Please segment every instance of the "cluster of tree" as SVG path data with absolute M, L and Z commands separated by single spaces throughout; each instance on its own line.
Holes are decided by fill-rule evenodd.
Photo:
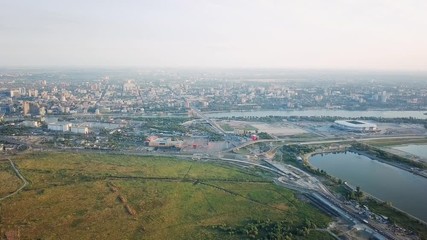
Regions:
M 186 127 L 181 124 L 188 120 L 188 118 L 140 118 L 141 123 L 141 127 L 145 129 L 148 129 L 153 128 L 160 131 L 176 132 L 180 132 L 184 133 L 187 131 Z
M 357 190 L 352 192 L 355 193 L 355 197 L 360 200 L 363 196 L 364 195 L 359 186 L 357 186 L 356 189 Z
M 112 134 L 108 134 L 108 139 L 109 147 L 113 148 L 121 146 L 130 145 L 142 145 L 145 141 L 147 138 L 145 135 L 141 134 L 134 134 L 133 132 L 121 131 L 123 132 L 116 131 Z
M 347 188 L 344 189 L 342 194 L 343 194 L 346 199 L 351 200 L 355 200 L 361 202 L 364 198 L 364 194 L 361 190 L 359 186 L 357 186 L 356 189 L 356 191 L 351 190 Z
M 195 124 L 197 125 L 193 125 L 193 128 L 198 130 L 207 134 L 209 141 L 222 141 L 224 140 L 224 136 L 223 135 L 216 132 L 210 127 L 209 127 L 205 124 Z
M 259 138 L 262 139 L 272 139 L 274 138 L 267 133 L 265 132 L 259 132 L 258 135 Z
M 208 141 L 212 141 L 214 142 L 219 141 L 223 141 L 224 139 L 223 135 L 215 133 L 209 133 L 208 139 L 210 140 Z
M 272 221 L 268 219 L 263 221 L 260 220 L 256 221 L 249 221 L 247 224 L 235 227 L 227 226 L 226 224 L 218 225 L 212 227 L 213 229 L 228 233 L 230 235 L 235 236 L 240 238 L 259 239 L 277 240 L 280 239 L 293 239 L 297 236 L 300 237 L 304 237 L 308 235 L 311 230 L 317 228 L 316 224 L 310 220 L 306 218 L 303 222 L 299 224 L 295 224 L 291 222 L 283 221 Z
M 306 153 L 312 152 L 314 149 L 310 148 L 312 147 L 301 145 L 285 145 L 280 148 L 281 154 L 282 152 L 281 157 L 282 157 L 281 161 L 285 162 L 289 162 L 295 164 L 303 166 L 298 160 L 297 161 L 299 155 L 302 155 Z
M 312 152 L 315 150 L 313 147 L 306 145 L 284 145 L 281 149 L 282 152 L 286 152 L 291 153 L 295 155 L 301 155 Z
M 17 135 L 31 135 L 31 131 L 32 129 L 31 127 L 21 126 L 15 126 L 9 125 L 7 126 L 0 126 L 0 135 L 4 136 Z

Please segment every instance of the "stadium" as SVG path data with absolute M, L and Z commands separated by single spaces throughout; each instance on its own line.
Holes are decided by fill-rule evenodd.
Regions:
M 378 131 L 378 128 L 376 124 L 363 121 L 359 120 L 337 120 L 336 122 L 335 120 L 333 127 L 335 127 L 342 130 L 354 132 L 373 132 Z

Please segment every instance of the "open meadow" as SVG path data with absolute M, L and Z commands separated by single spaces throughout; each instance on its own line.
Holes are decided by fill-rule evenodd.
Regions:
M 13 161 L 30 184 L 21 193 L 0 202 L 0 240 L 8 234 L 19 234 L 22 239 L 219 239 L 234 239 L 259 238 L 276 239 L 280 236 L 295 239 L 333 239 L 326 232 L 313 230 L 317 228 L 325 228 L 332 219 L 301 199 L 293 192 L 275 185 L 258 169 L 243 169 L 217 163 L 201 162 L 162 157 L 145 157 L 99 154 L 65 153 L 34 153 L 14 157 Z M 4 195 L 20 184 L 19 180 L 8 175 L 14 173 L 1 164 L 1 180 L 0 193 Z

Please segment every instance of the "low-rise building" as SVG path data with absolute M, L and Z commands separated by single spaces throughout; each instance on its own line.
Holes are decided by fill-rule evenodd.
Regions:
M 69 132 L 73 133 L 82 134 L 88 134 L 89 132 L 89 128 L 86 126 L 74 126 L 70 123 L 63 123 L 57 122 L 55 123 L 49 123 L 48 126 L 48 130 L 55 131 Z
M 40 127 L 40 123 L 37 121 L 24 121 L 20 124 L 23 126 L 28 127 Z
M 71 126 L 70 130 L 72 133 L 83 134 L 88 134 L 89 132 L 89 128 L 85 126 Z
M 48 130 L 57 131 L 67 132 L 71 130 L 70 129 L 72 125 L 71 123 L 49 123 L 48 126 Z
M 147 138 L 148 146 L 153 147 L 166 147 L 164 148 L 170 147 L 181 148 L 183 143 L 183 141 L 179 140 L 175 140 L 171 138 L 161 137 L 152 136 L 152 137 Z

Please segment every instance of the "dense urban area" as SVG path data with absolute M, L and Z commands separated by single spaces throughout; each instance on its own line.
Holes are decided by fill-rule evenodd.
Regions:
M 138 215 L 146 205 L 125 198 L 117 184 L 128 187 L 122 180 L 129 177 L 134 181 L 141 178 L 188 182 L 209 187 L 253 204 L 273 206 L 278 211 L 301 207 L 298 202 L 308 203 L 320 212 L 304 213 L 306 218 L 295 226 L 285 220 L 253 219 L 229 226 L 219 222 L 203 223 L 207 236 L 213 232 L 232 239 L 248 238 L 259 239 L 321 239 L 427 239 L 427 210 L 421 199 L 417 202 L 400 204 L 391 199 L 385 199 L 349 180 L 316 166 L 312 160 L 317 156 L 339 154 L 356 155 L 408 174 L 421 183 L 413 192 L 422 193 L 427 181 L 427 156 L 399 149 L 400 145 L 427 146 L 427 83 L 426 76 L 406 73 L 359 72 L 255 70 L 133 70 L 128 69 L 108 70 L 36 69 L 35 70 L 0 70 L 0 142 L 2 158 L 0 163 L 3 170 L 9 165 L 9 175 L 0 175 L 0 181 L 16 181 L 16 186 L 0 191 L 0 239 L 31 238 L 40 234 L 30 226 L 39 226 L 37 221 L 25 224 L 12 217 L 13 209 L 6 207 L 6 201 L 15 204 L 13 200 L 34 190 L 38 198 L 53 190 L 38 183 L 43 178 L 37 175 L 47 172 L 63 176 L 51 180 L 61 187 L 61 178 L 71 181 L 76 177 L 85 181 L 106 180 L 109 191 L 117 194 L 117 200 L 135 220 L 146 226 L 135 236 L 155 239 L 166 235 L 150 235 L 151 220 Z M 90 160 L 75 161 L 81 158 L 79 154 L 89 159 L 104 156 L 108 164 L 121 164 L 117 157 L 141 157 L 142 163 L 148 159 L 178 158 L 183 161 L 186 169 L 181 178 L 172 173 L 153 177 L 143 171 L 149 161 L 129 172 L 120 169 L 113 173 L 99 160 L 99 167 L 106 172 L 86 172 L 70 173 L 74 167 L 92 169 Z M 288 196 L 283 208 L 278 202 L 268 203 L 268 194 L 263 196 L 239 191 L 232 184 L 243 179 L 246 184 L 256 182 L 269 182 L 276 193 L 286 190 L 295 199 L 290 201 Z M 251 175 L 234 179 L 207 173 L 194 176 L 190 173 L 204 166 L 234 168 Z M 62 158 L 68 161 L 59 160 L 65 167 L 46 165 L 43 161 L 54 164 L 48 157 Z M 205 194 L 204 198 L 212 208 L 211 200 Z M 120 178 L 115 174 L 130 174 Z M 228 183 L 219 186 L 216 181 Z M 144 172 L 141 176 L 135 174 L 139 171 Z M 315 219 L 315 214 L 324 214 Z M 128 190 L 129 198 L 134 195 Z
M 427 96 L 426 83 L 422 76 L 403 75 L 399 76 L 376 73 L 347 75 L 333 72 L 316 75 L 316 72 L 302 76 L 292 72 L 278 72 L 260 71 L 256 72 L 234 71 L 214 72 L 154 71 L 137 72 L 123 76 L 116 72 L 106 73 L 93 71 L 80 73 L 66 72 L 34 73 L 8 72 L 0 74 L 1 86 L 0 92 L 1 100 L 0 111 L 7 114 L 25 116 L 98 113 L 157 114 L 186 113 L 190 104 L 204 111 L 251 110 L 286 110 L 314 108 L 356 110 L 380 109 L 399 110 L 426 110 Z

